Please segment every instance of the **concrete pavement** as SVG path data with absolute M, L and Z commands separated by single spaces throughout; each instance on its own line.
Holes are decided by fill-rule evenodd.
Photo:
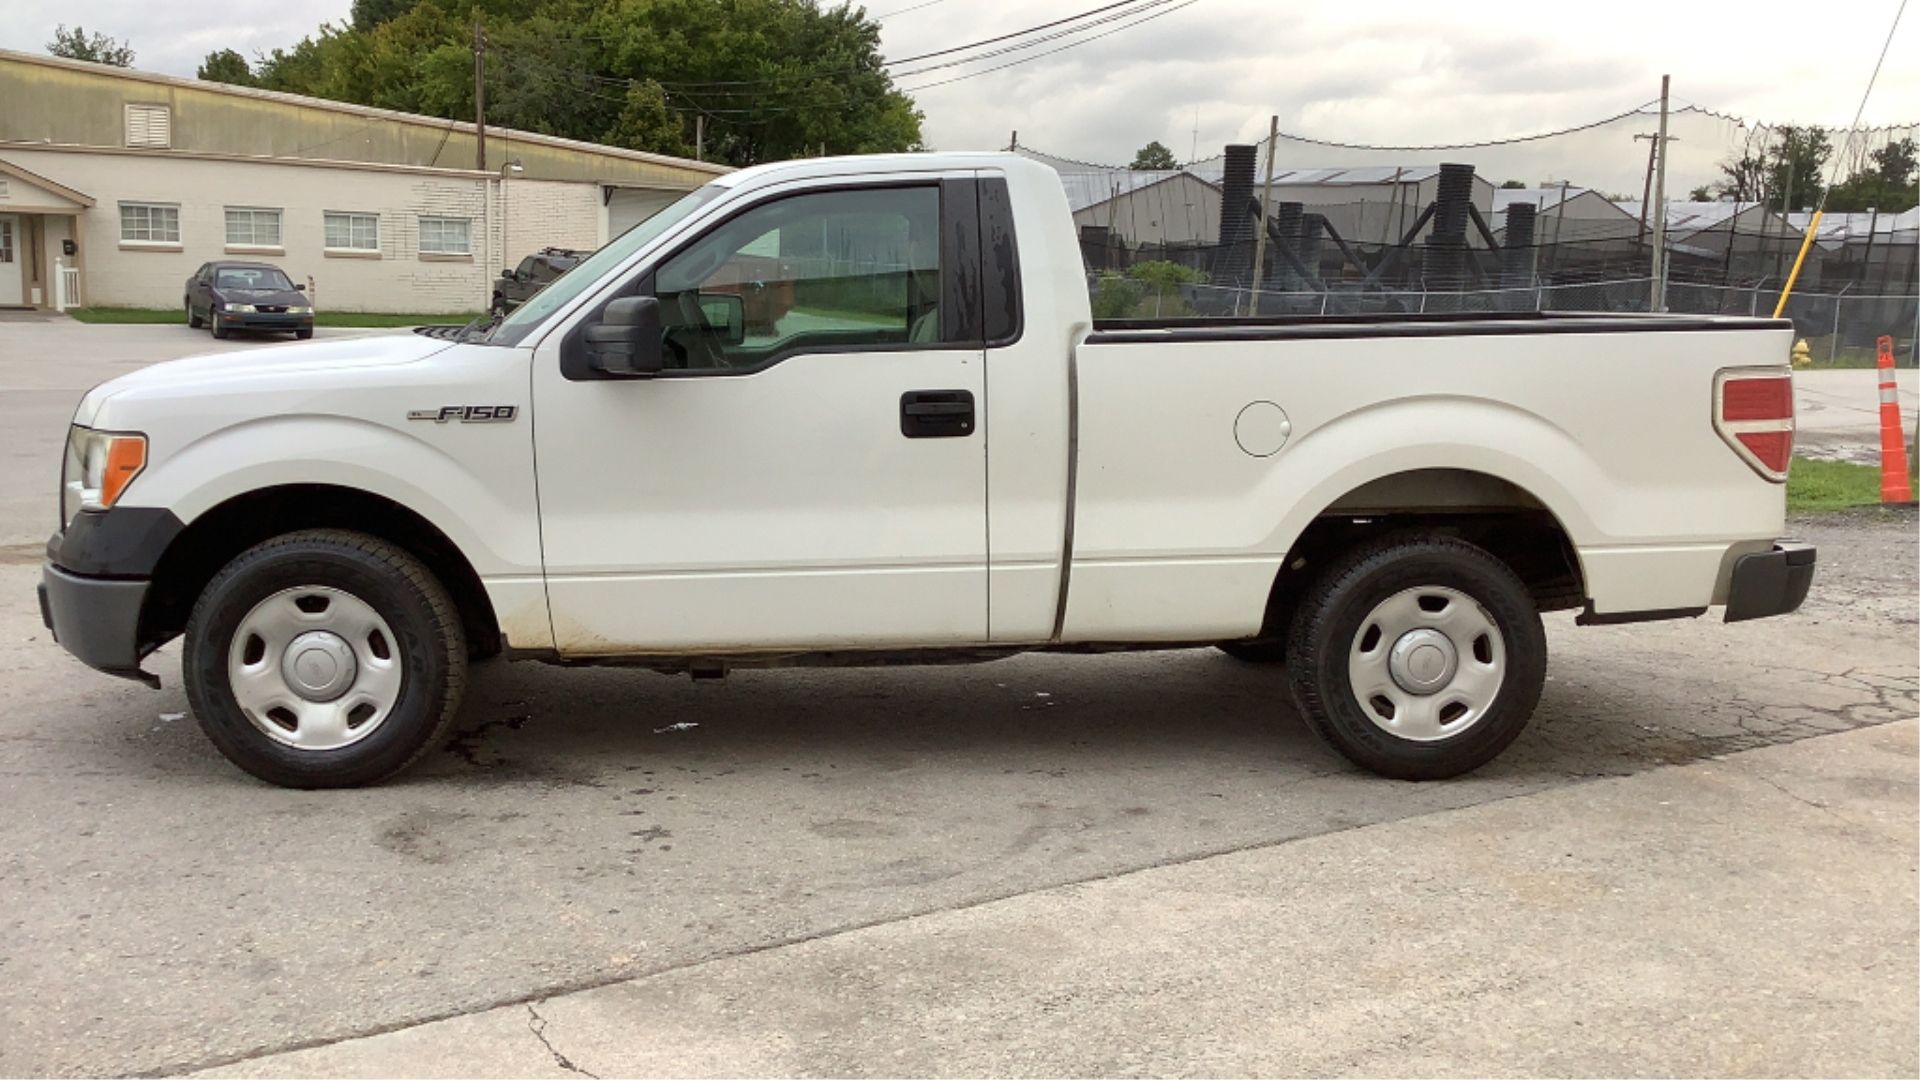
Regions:
M 1796 454 L 1820 459 L 1843 460 L 1877 466 L 1880 440 L 1879 381 L 1877 369 L 1812 369 L 1795 372 L 1796 410 Z M 1909 444 L 1914 440 L 1916 408 L 1920 406 L 1920 371 L 1906 367 L 1895 372 L 1902 413 L 1902 430 Z
M 1916 741 L 1920 723 L 1905 722 L 1121 875 L 715 959 L 585 991 L 213 1069 L 200 1075 L 235 1077 L 941 1075 L 1915 1075 L 1920 1001 Z
M 84 670 L 46 639 L 31 592 L 54 509 L 59 440 L 81 390 L 150 359 L 208 348 L 209 339 L 180 328 L 66 326 L 24 348 L 13 324 L 0 334 L 0 570 L 0 1014 L 0 1075 L 145 1073 L 183 1070 L 567 993 L 1175 864 L 1361 829 L 1379 845 L 1375 859 L 1328 863 L 1326 885 L 1345 866 L 1345 896 L 1372 896 L 1379 864 L 1418 866 L 1425 832 L 1371 829 L 1917 715 L 1915 518 L 1912 511 L 1804 519 L 1791 528 L 1821 547 L 1821 571 L 1807 608 L 1793 617 L 1725 627 L 1709 620 L 1577 630 L 1563 613 L 1549 619 L 1550 681 L 1534 725 L 1498 763 L 1456 783 L 1400 785 L 1355 773 L 1300 726 L 1277 675 L 1208 652 L 1034 657 L 959 669 L 755 671 L 700 685 L 634 672 L 482 664 L 452 744 L 394 785 L 354 792 L 287 792 L 255 783 L 220 760 L 195 728 L 178 687 L 177 645 L 149 663 L 167 684 L 158 692 Z M 1688 1000 L 1650 996 L 1639 1011 L 1608 1014 L 1610 1038 L 1656 1045 L 1667 1029 L 1691 1023 Z M 1507 953 L 1513 922 L 1461 920 L 1453 954 L 1480 963 Z M 1056 931 L 1086 965 L 1105 949 L 1050 923 L 1072 910 L 1029 907 L 1038 922 L 1007 938 L 1030 950 Z M 1186 933 L 1160 943 L 1200 964 L 1228 964 L 1243 938 Z M 1541 950 L 1605 951 L 1615 927 L 1563 922 L 1564 939 Z M 749 993 L 856 1001 L 848 976 Z M 1806 920 L 1824 925 L 1836 903 L 1783 868 L 1767 883 L 1801 890 Z M 1747 948 L 1744 923 L 1699 923 L 1700 949 Z M 954 993 L 976 1002 L 1001 968 L 945 969 Z M 1788 1025 L 1772 1051 L 1780 1061 L 1801 1061 L 1813 1036 Z M 1711 864 L 1670 860 L 1670 874 L 1721 892 Z M 1348 937 L 1321 962 L 1365 965 L 1368 941 Z M 1733 996 L 1723 1011 L 1740 1031 L 1767 1003 Z M 1804 823 L 1761 815 L 1754 825 L 1791 844 Z M 886 1017 L 895 984 L 873 980 L 865 1008 Z M 1307 1035 L 1327 1019 L 1277 1011 Z M 1332 932 L 1297 911 L 1285 919 L 1318 935 Z M 1160 995 L 1163 1011 L 1186 1007 L 1178 991 Z M 1071 1014 L 1071 1000 L 1026 1007 Z M 1846 790 L 1821 799 L 1852 813 Z

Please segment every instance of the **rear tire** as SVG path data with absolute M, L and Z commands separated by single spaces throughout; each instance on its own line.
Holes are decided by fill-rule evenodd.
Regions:
M 309 530 L 274 538 L 243 552 L 218 573 L 202 593 L 185 630 L 183 668 L 189 702 L 203 731 L 228 760 L 268 783 L 297 788 L 335 788 L 375 783 L 396 774 L 444 742 L 457 713 L 467 673 L 467 648 L 459 614 L 443 585 L 411 554 L 378 538 L 341 530 Z
M 205 321 L 195 314 L 194 310 L 190 301 L 186 302 L 186 309 L 187 321 L 190 329 L 197 329 L 202 328 Z
M 1414 535 L 1381 541 L 1330 565 L 1308 589 L 1295 612 L 1289 637 L 1288 677 L 1302 711 L 1312 728 L 1352 762 L 1388 778 L 1415 780 L 1443 779 L 1468 773 L 1496 757 L 1519 736 L 1536 707 L 1545 681 L 1547 644 L 1530 592 L 1505 564 L 1474 545 L 1446 536 Z

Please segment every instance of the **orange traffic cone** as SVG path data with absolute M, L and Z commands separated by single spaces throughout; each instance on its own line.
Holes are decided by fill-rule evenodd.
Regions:
M 1893 354 L 1893 339 L 1889 336 L 1880 336 L 1877 341 L 1881 428 L 1881 496 L 1883 502 L 1911 502 L 1915 497 L 1908 478 L 1907 454 L 1901 422 Z

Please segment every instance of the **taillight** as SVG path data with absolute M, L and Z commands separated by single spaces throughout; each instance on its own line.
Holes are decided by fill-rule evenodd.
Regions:
M 1792 457 L 1795 424 L 1791 371 L 1775 368 L 1727 369 L 1715 375 L 1713 427 L 1741 458 L 1769 481 L 1785 482 Z

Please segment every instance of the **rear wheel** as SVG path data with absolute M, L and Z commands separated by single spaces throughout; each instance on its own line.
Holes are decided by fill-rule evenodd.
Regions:
M 1330 566 L 1302 597 L 1289 634 L 1288 676 L 1309 724 L 1343 754 L 1368 770 L 1398 779 L 1440 779 L 1464 774 L 1493 759 L 1521 733 L 1539 701 L 1546 670 L 1546 639 L 1529 591 L 1507 566 L 1477 546 L 1444 536 L 1410 536 L 1365 548 Z
M 199 317 L 195 312 L 190 300 L 185 304 L 188 324 L 191 329 L 200 329 L 204 324 L 204 320 Z
M 442 584 L 412 555 L 377 538 L 339 530 L 310 530 L 275 538 L 246 551 L 226 566 L 203 591 L 186 629 L 183 668 L 190 704 L 203 730 L 229 760 L 262 780 L 289 787 L 322 788 L 371 784 L 395 774 L 441 743 L 455 718 L 466 675 L 467 651 L 459 615 Z

